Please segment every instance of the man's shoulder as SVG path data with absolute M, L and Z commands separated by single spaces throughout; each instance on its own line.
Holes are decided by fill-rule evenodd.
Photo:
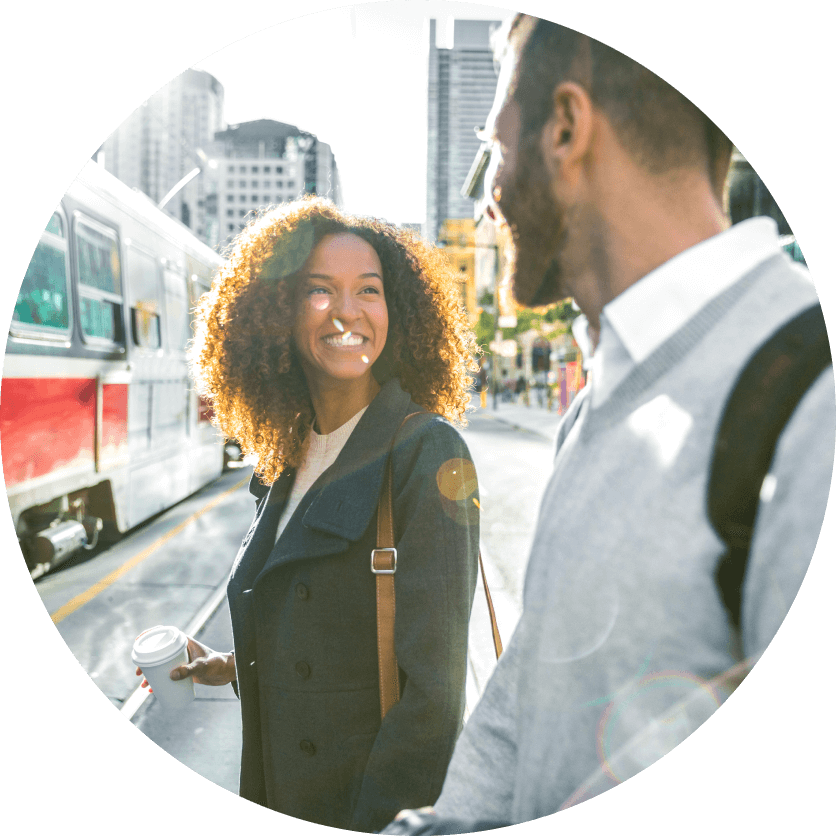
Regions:
M 707 341 L 702 343 L 701 350 L 719 360 L 717 371 L 720 376 L 737 375 L 755 351 L 768 340 L 783 326 L 806 309 L 818 303 L 816 290 L 808 271 L 783 253 L 779 253 L 760 265 L 750 274 L 741 279 L 743 293 L 733 295 L 724 313 L 706 335 Z M 709 344 L 721 347 L 722 359 L 709 349 Z
M 768 317 L 770 323 L 782 323 L 788 320 L 798 312 L 818 302 L 818 298 L 812 278 L 807 268 L 789 258 L 785 253 L 781 252 L 766 260 L 754 270 L 758 275 L 758 280 L 750 285 L 747 291 L 740 299 L 740 307 L 746 311 L 760 310 Z

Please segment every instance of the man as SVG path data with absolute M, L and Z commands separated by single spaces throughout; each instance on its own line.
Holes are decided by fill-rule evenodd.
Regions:
M 575 400 L 558 432 L 554 472 L 544 497 L 527 572 L 522 618 L 458 743 L 434 815 L 407 814 L 391 831 L 459 832 L 527 821 L 567 808 L 622 782 L 671 750 L 715 710 L 773 638 L 801 584 L 821 528 L 832 471 L 836 422 L 832 368 L 815 379 L 780 436 L 768 483 L 764 483 L 743 591 L 740 627 L 727 614 L 714 574 L 724 550 L 705 513 L 709 464 L 724 403 L 748 358 L 778 327 L 817 300 L 809 275 L 782 253 L 773 220 L 757 217 L 730 228 L 721 201 L 732 148 L 728 140 L 700 111 L 654 74 L 606 46 L 549 22 L 518 15 L 509 27 L 489 130 L 493 151 L 489 177 L 495 212 L 511 228 L 513 291 L 523 305 L 542 305 L 573 296 L 586 317 L 594 352 L 589 384 Z

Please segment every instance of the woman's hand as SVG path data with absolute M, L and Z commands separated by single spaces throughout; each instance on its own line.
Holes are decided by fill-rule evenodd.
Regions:
M 227 653 L 214 651 L 188 636 L 188 651 L 189 663 L 175 668 L 170 672 L 170 678 L 175 681 L 183 679 L 190 675 L 195 683 L 212 686 L 220 686 L 228 684 L 237 679 L 233 652 Z M 144 678 L 141 683 L 142 688 L 148 687 L 148 681 Z M 141 668 L 137 667 L 135 675 L 142 675 Z

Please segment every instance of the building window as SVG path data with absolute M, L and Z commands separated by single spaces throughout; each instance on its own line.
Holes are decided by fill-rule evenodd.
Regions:
M 253 195 L 251 198 L 251 202 L 254 204 L 258 204 L 258 197 L 257 195 Z
M 230 217 L 234 216 L 234 209 L 231 209 L 231 208 L 227 210 L 227 216 L 231 216 Z
M 281 174 L 283 173 L 283 167 L 281 166 L 277 166 L 276 169 L 276 173 Z
M 277 182 L 276 180 L 276 187 L 279 188 L 283 188 L 283 182 L 282 180 L 278 180 Z
M 239 167 L 239 173 L 246 173 L 246 166 L 243 165 Z
M 228 224 L 228 231 L 233 232 L 236 228 L 235 224 Z
M 294 180 L 290 180 L 287 182 L 287 186 L 290 190 L 291 189 L 295 188 L 295 182 Z
M 245 217 L 247 213 L 247 210 L 243 209 L 239 210 L 239 216 L 241 217 Z
M 245 195 L 243 195 L 243 194 L 239 196 L 239 202 L 246 202 L 247 199 Z
M 271 171 L 271 167 L 269 166 L 264 166 L 264 170 L 263 168 L 264 173 L 268 173 L 268 175 Z
M 246 181 L 244 180 L 240 180 L 239 183 L 239 187 L 242 188 L 246 188 Z
M 233 180 L 227 180 L 227 188 L 234 188 L 234 185 L 235 181 Z
M 259 184 L 259 181 L 257 180 L 253 180 L 251 184 L 252 186 L 252 188 L 258 188 Z

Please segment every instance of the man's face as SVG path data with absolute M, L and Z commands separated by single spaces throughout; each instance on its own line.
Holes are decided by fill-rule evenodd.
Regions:
M 543 159 L 540 133 L 521 137 L 521 118 L 519 105 L 509 93 L 518 60 L 520 47 L 528 35 L 524 28 L 531 19 L 526 19 L 509 44 L 502 64 L 494 105 L 488 120 L 487 130 L 494 143 L 486 180 L 493 202 L 508 225 L 511 237 L 510 268 L 514 296 L 522 305 L 537 306 L 548 304 L 570 296 L 559 257 L 566 235 L 566 210 L 558 205 L 550 189 L 550 177 Z

